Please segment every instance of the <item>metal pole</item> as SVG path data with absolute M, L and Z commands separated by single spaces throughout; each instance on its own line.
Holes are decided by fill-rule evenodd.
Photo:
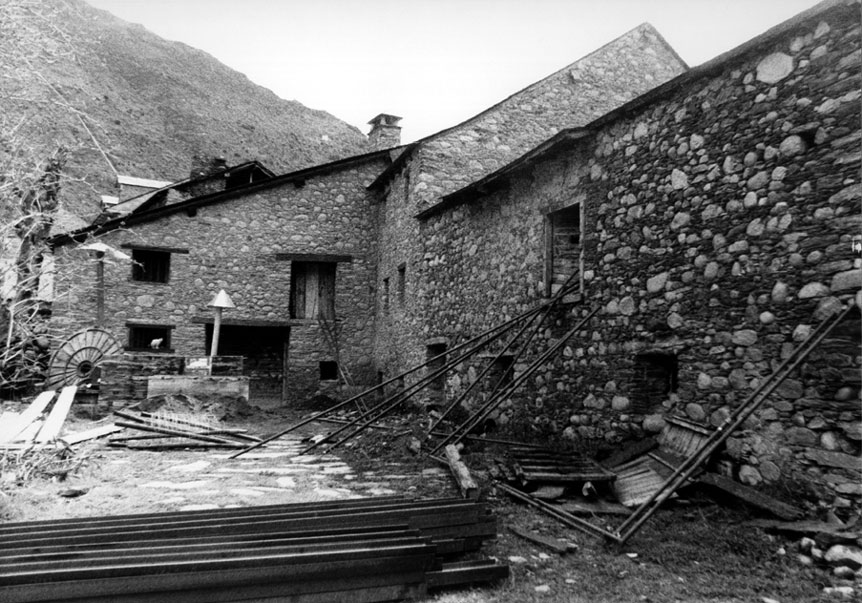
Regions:
M 786 359 L 779 366 L 737 410 L 726 419 L 696 453 L 687 459 L 677 469 L 653 495 L 636 510 L 618 529 L 621 544 L 625 543 L 673 492 L 693 474 L 695 470 L 725 442 L 730 436 L 802 362 L 836 325 L 843 320 L 853 307 L 852 302 L 848 307 L 831 319 L 824 320 L 813 333 Z
M 600 307 L 596 306 L 591 312 L 547 350 L 538 357 L 528 368 L 503 390 L 500 391 L 480 408 L 473 416 L 443 439 L 429 454 L 435 454 L 448 443 L 452 442 L 456 443 L 491 412 L 498 405 L 513 392 L 558 350 L 597 313 Z

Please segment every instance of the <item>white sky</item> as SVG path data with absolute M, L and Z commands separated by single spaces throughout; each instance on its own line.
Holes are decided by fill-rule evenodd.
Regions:
M 652 23 L 690 66 L 698 65 L 744 42 L 815 4 L 817 0 L 86 0 L 89 4 L 106 10 L 127 21 L 140 24 L 161 37 L 182 42 L 205 51 L 285 99 L 296 100 L 309 107 L 324 110 L 366 132 L 368 120 L 380 112 L 402 116 L 402 142 L 410 142 L 463 121 L 530 84 L 562 68 L 645 21 Z

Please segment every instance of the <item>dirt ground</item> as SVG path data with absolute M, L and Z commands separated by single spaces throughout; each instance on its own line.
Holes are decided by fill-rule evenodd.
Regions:
M 498 538 L 484 545 L 483 553 L 510 565 L 511 577 L 500 584 L 469 590 L 443 592 L 429 599 L 437 603 L 610 602 L 752 602 L 762 603 L 837 600 L 823 593 L 824 586 L 859 584 L 837 580 L 824 569 L 800 565 L 796 555 L 797 544 L 746 525 L 755 516 L 751 510 L 703 500 L 674 505 L 659 512 L 623 549 L 569 528 L 514 501 L 494 488 L 485 465 L 506 450 L 490 448 L 465 456 L 498 520 Z M 329 454 L 298 455 L 304 438 L 333 428 L 316 422 L 236 459 L 228 459 L 229 450 L 186 450 L 152 451 L 108 447 L 103 441 L 76 445 L 77 456 L 86 459 L 77 472 L 62 481 L 39 478 L 18 486 L 3 485 L 0 496 L 0 522 L 301 502 L 399 494 L 419 498 L 458 496 L 447 468 L 408 451 L 410 416 L 389 432 L 365 432 L 350 445 Z M 229 422 L 231 427 L 241 427 L 264 437 L 296 422 L 303 413 L 258 410 L 250 416 Z M 570 551 L 562 556 L 518 537 L 509 530 L 514 526 L 570 542 Z M 65 432 L 81 431 L 111 421 L 69 417 Z M 602 516 L 590 519 L 611 526 L 621 523 L 619 517 Z M 84 492 L 76 497 L 63 497 L 70 489 Z

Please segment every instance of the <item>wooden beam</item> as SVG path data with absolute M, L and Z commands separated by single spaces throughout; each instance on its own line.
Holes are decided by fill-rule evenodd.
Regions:
M 40 393 L 32 403 L 22 412 L 18 416 L 11 419 L 8 424 L 0 425 L 0 443 L 9 442 L 18 436 L 39 417 L 51 401 L 56 392 L 53 390 Z
M 750 487 L 746 486 L 731 479 L 714 473 L 704 473 L 697 481 L 715 487 L 751 505 L 769 512 L 783 519 L 792 520 L 800 518 L 804 514 L 802 510 L 794 506 L 776 499 Z
M 568 552 L 568 545 L 558 539 L 541 535 L 531 531 L 520 528 L 516 526 L 509 526 L 509 530 L 518 536 L 535 544 L 548 548 L 561 555 Z
M 49 415 L 45 421 L 36 438 L 37 443 L 44 443 L 52 441 L 59 435 L 72 404 L 77 390 L 77 386 L 68 386 L 63 388 Z
M 480 491 L 478 486 L 472 477 L 468 469 L 461 459 L 458 451 L 454 444 L 450 444 L 445 447 L 446 458 L 451 472 L 461 492 L 463 498 L 468 499 L 478 499 Z

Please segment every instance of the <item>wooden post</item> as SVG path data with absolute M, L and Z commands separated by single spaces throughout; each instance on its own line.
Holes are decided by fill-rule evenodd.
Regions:
M 97 326 L 103 327 L 105 323 L 105 288 L 104 265 L 104 259 L 105 253 L 102 251 L 96 251 L 97 264 L 96 268 L 97 292 Z
M 215 307 L 214 310 L 215 315 L 214 322 L 212 339 L 210 353 L 211 357 L 217 356 L 218 347 L 222 314 L 222 307 Z

